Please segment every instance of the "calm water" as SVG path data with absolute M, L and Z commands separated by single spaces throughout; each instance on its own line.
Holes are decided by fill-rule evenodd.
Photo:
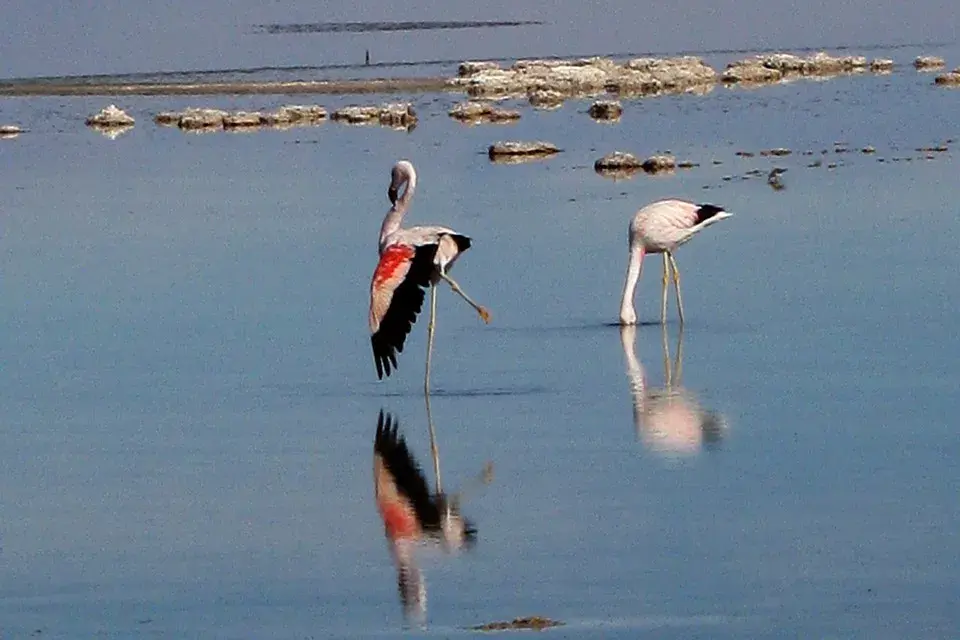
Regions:
M 621 124 L 596 125 L 578 100 L 553 113 L 529 110 L 515 126 L 463 128 L 445 115 L 456 96 L 414 96 L 422 122 L 412 133 L 328 125 L 282 132 L 193 136 L 151 124 L 153 112 L 194 105 L 259 108 L 292 101 L 281 97 L 122 99 L 137 127 L 113 141 L 81 126 L 108 99 L 5 99 L 0 119 L 31 130 L 0 145 L 3 170 L 0 312 L 0 637 L 287 638 L 406 634 L 392 565 L 373 498 L 372 441 L 380 409 L 394 413 L 422 466 L 431 469 L 422 383 L 426 323 L 415 326 L 396 377 L 377 383 L 366 331 L 367 292 L 391 162 L 408 156 L 422 176 L 410 223 L 442 222 L 474 237 L 475 245 L 454 270 L 461 285 L 495 314 L 489 327 L 445 288 L 440 293 L 432 407 L 446 488 L 469 485 L 488 460 L 495 466 L 494 483 L 469 495 L 463 509 L 479 528 L 479 546 L 458 556 L 427 548 L 420 559 L 429 595 L 424 634 L 447 637 L 475 624 L 537 614 L 567 622 L 555 635 L 610 637 L 950 637 L 960 629 L 958 568 L 960 357 L 954 298 L 960 269 L 956 141 L 930 161 L 914 149 L 959 139 L 960 92 L 933 88 L 930 74 L 900 73 L 628 102 Z M 736 214 L 678 252 L 688 319 L 682 338 L 682 387 L 724 425 L 720 439 L 680 451 L 635 420 L 629 359 L 616 326 L 630 215 L 648 200 L 674 195 L 721 203 Z M 664 149 L 701 166 L 672 176 L 612 182 L 594 174 L 592 161 L 615 148 L 646 155 Z M 492 165 L 484 151 L 496 139 L 547 139 L 566 150 L 548 161 L 516 166 Z M 635 333 L 636 356 L 650 390 L 665 383 L 660 326 L 643 325 Z M 643 321 L 658 319 L 659 261 L 650 260 L 637 299 Z M 787 167 L 781 192 L 745 173 Z M 796 152 L 785 158 L 739 158 L 734 153 L 783 146 Z M 679 326 L 671 322 L 666 342 L 675 358 Z M 324 96 L 330 108 L 358 100 Z M 833 153 L 840 140 L 856 151 Z M 820 168 L 806 166 L 829 150 Z M 956 47 L 935 51 L 959 59 Z

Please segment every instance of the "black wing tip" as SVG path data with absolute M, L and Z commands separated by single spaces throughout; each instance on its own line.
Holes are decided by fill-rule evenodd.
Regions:
M 460 234 L 450 234 L 450 236 L 455 242 L 457 246 L 459 252 L 464 252 L 469 249 L 472 245 L 472 241 L 470 237 Z
M 378 378 L 380 381 L 385 377 L 389 377 L 394 370 L 398 369 L 397 351 L 402 351 L 402 343 L 399 347 L 392 345 L 378 332 L 371 337 L 371 341 Z
M 706 203 L 697 205 L 697 224 L 701 223 L 712 218 L 718 214 L 724 212 L 725 210 L 722 206 Z

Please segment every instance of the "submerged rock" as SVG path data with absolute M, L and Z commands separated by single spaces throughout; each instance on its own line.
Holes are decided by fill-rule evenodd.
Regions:
M 349 124 L 362 124 L 372 122 L 379 119 L 380 107 L 372 106 L 349 105 L 341 108 L 335 111 L 331 114 L 331 120 L 339 122 L 345 122 Z
M 241 112 L 230 113 L 223 117 L 223 126 L 228 129 L 233 128 L 249 128 L 258 127 L 266 123 L 265 115 L 260 112 L 249 112 L 239 111 Z
M 939 69 L 945 66 L 945 62 L 943 58 L 935 56 L 919 56 L 914 59 L 913 66 L 918 70 L 928 70 Z
M 162 126 L 177 126 L 181 116 L 181 112 L 167 111 L 158 113 L 154 117 L 155 123 Z
M 488 148 L 488 155 L 491 160 L 507 162 L 511 161 L 521 162 L 530 159 L 549 157 L 562 151 L 556 146 L 549 142 L 539 141 L 527 142 L 508 141 L 495 143 Z
M 594 164 L 594 169 L 596 173 L 606 178 L 616 179 L 628 179 L 633 177 L 638 173 L 643 170 L 643 161 L 632 154 L 619 151 L 615 151 L 596 160 Z
M 104 108 L 99 112 L 87 118 L 85 122 L 88 126 L 107 127 L 128 127 L 133 125 L 136 120 L 121 109 L 112 104 Z
M 299 124 L 314 124 L 323 121 L 327 118 L 327 110 L 321 106 L 317 105 L 285 105 L 280 107 L 275 111 L 264 114 L 265 121 L 264 124 L 271 126 Z
M 591 105 L 588 112 L 591 117 L 598 120 L 616 120 L 621 117 L 623 110 L 620 102 L 608 100 L 598 100 Z
M 160 126 L 178 126 L 182 129 L 194 131 L 211 131 L 223 128 L 228 129 L 252 129 L 263 126 L 276 127 L 313 124 L 323 121 L 327 116 L 327 110 L 317 105 L 285 105 L 272 112 L 255 111 L 251 112 L 244 111 L 230 112 L 218 109 L 204 108 L 188 108 L 182 111 L 165 111 L 154 115 L 154 121 Z
M 417 123 L 417 116 L 412 106 L 408 103 L 395 103 L 376 106 L 366 106 L 350 105 L 337 110 L 330 116 L 332 120 L 349 124 L 365 124 L 376 123 L 397 128 L 412 128 Z
M 180 114 L 177 125 L 182 129 L 189 130 L 214 129 L 222 128 L 224 124 L 224 119 L 229 116 L 228 112 L 223 110 L 207 108 L 188 108 Z
M 625 152 L 615 151 L 595 161 L 594 168 L 598 173 L 606 171 L 623 170 L 627 169 L 638 170 L 642 168 L 644 162 L 632 154 Z
M 676 162 L 674 157 L 669 155 L 655 155 L 646 159 L 642 164 L 642 169 L 648 173 L 657 173 L 673 171 L 676 167 Z
M 518 618 L 508 622 L 493 622 L 472 627 L 472 630 L 479 631 L 531 630 L 541 630 L 562 625 L 565 623 L 538 616 Z
M 489 103 L 483 102 L 470 101 L 455 105 L 449 112 L 450 116 L 462 122 L 469 123 L 479 123 L 484 122 L 493 123 L 512 122 L 520 119 L 521 115 L 518 111 L 507 110 L 498 108 Z
M 864 56 L 832 56 L 824 52 L 819 52 L 806 58 L 792 54 L 782 53 L 755 56 L 751 58 L 730 63 L 721 75 L 721 81 L 725 83 L 758 83 L 777 82 L 792 76 L 826 76 L 857 72 L 872 68 Z
M 562 106 L 566 96 L 559 91 L 550 89 L 538 89 L 528 92 L 528 100 L 530 104 L 536 108 L 545 109 L 554 109 Z
M 938 75 L 935 79 L 935 84 L 947 86 L 960 86 L 960 67 L 959 67 L 950 72 L 942 75 Z
M 413 128 L 419 120 L 413 107 L 410 103 L 394 103 L 381 106 L 378 115 L 380 124 L 396 128 Z
M 871 61 L 869 67 L 870 71 L 880 73 L 892 71 L 895 65 L 894 60 L 878 58 Z
M 642 58 L 619 64 L 608 58 L 594 58 L 574 60 L 519 60 L 508 70 L 495 65 L 473 66 L 478 63 L 463 63 L 459 76 L 448 81 L 450 85 L 465 90 L 470 96 L 504 97 L 526 95 L 530 97 L 537 95 L 535 104 L 553 104 L 564 98 L 588 96 L 612 92 L 645 95 L 685 91 L 700 86 L 714 84 L 717 73 L 698 58 L 687 56 L 668 59 Z M 556 92 L 559 96 L 538 93 L 543 91 Z M 548 95 L 550 100 L 543 99 Z

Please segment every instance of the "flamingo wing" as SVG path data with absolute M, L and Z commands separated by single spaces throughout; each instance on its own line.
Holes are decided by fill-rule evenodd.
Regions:
M 392 370 L 397 368 L 397 354 L 402 351 L 407 336 L 410 332 L 418 314 L 422 308 L 426 287 L 430 286 L 438 244 L 413 245 L 397 243 L 387 246 L 382 253 L 371 282 L 369 322 L 373 352 L 379 380 L 390 375 Z

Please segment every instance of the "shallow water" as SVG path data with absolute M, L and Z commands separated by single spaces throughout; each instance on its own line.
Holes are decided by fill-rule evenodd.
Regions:
M 956 142 L 929 160 L 915 149 L 959 139 L 960 93 L 933 87 L 931 75 L 903 72 L 626 102 L 623 120 L 611 126 L 591 122 L 583 100 L 550 112 L 529 110 L 516 126 L 463 128 L 445 114 L 457 95 L 412 96 L 422 120 L 412 133 L 336 125 L 249 134 L 190 135 L 151 124 L 153 112 L 196 105 L 256 109 L 292 101 L 282 97 L 128 98 L 122 104 L 139 123 L 114 141 L 86 129 L 81 120 L 106 102 L 99 98 L 4 99 L 0 117 L 30 130 L 0 144 L 3 166 L 0 415 L 3 522 L 0 526 L 0 634 L 4 637 L 223 637 L 394 636 L 408 628 L 443 637 L 486 622 L 536 614 L 565 621 L 559 635 L 944 637 L 958 630 L 958 441 L 954 424 L 960 401 L 953 295 L 960 266 Z M 422 180 L 408 223 L 442 222 L 472 236 L 475 243 L 453 274 L 495 317 L 488 327 L 444 288 L 440 292 L 432 403 L 445 489 L 470 484 L 488 460 L 494 464 L 494 482 L 469 494 L 463 509 L 480 529 L 477 549 L 455 556 L 426 548 L 420 562 L 428 585 L 425 628 L 404 621 L 371 483 L 373 437 L 379 410 L 393 412 L 430 480 L 430 450 L 421 388 L 426 326 L 416 325 L 394 378 L 377 382 L 366 331 L 367 296 L 390 164 L 402 156 L 415 161 Z M 678 252 L 687 320 L 683 333 L 682 388 L 724 423 L 719 442 L 700 442 L 688 433 L 681 448 L 634 421 L 631 371 L 616 321 L 630 215 L 642 204 L 669 195 L 716 202 L 736 213 Z M 663 340 L 657 321 L 660 264 L 650 259 L 639 288 L 635 353 L 651 391 L 664 385 Z M 593 173 L 592 161 L 615 148 L 645 155 L 666 149 L 701 166 L 672 175 L 613 182 Z M 497 139 L 547 139 L 565 149 L 551 160 L 515 166 L 491 165 L 484 150 Z M 793 148 L 791 156 L 740 158 L 734 153 L 776 147 Z M 783 191 L 771 190 L 763 177 L 774 165 L 786 168 Z M 675 358 L 679 326 L 671 321 L 666 343 Z M 362 100 L 325 96 L 330 108 Z M 823 167 L 807 168 L 826 149 Z

